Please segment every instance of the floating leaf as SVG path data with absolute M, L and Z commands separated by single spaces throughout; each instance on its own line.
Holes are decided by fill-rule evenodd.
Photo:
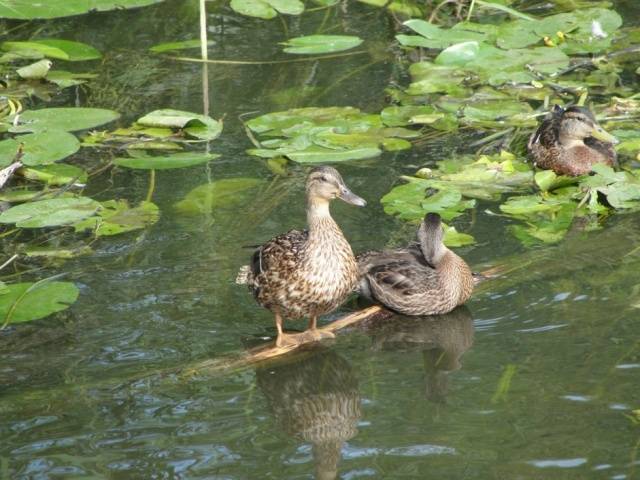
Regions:
M 138 206 L 131 208 L 126 200 L 111 200 L 102 203 L 97 216 L 91 217 L 74 224 L 75 231 L 80 232 L 89 230 L 96 236 L 110 236 L 144 228 L 154 224 L 159 220 L 159 209 L 155 204 L 149 201 L 143 201 Z
M 157 53 L 161 53 L 171 51 L 188 49 L 201 48 L 201 41 L 197 39 L 183 41 L 162 43 L 155 45 L 149 49 L 152 52 Z M 211 46 L 216 43 L 213 41 L 208 41 L 206 46 Z
M 136 122 L 140 125 L 148 127 L 162 127 L 177 128 L 181 129 L 190 136 L 203 140 L 212 140 L 218 137 L 222 131 L 223 125 L 221 121 L 217 121 L 207 116 L 183 111 L 168 109 L 152 111 L 141 118 Z
M 279 13 L 293 15 L 300 15 L 304 10 L 304 4 L 298 0 L 231 0 L 230 5 L 233 10 L 243 15 L 265 19 L 272 19 Z
M 10 284 L 0 292 L 0 325 L 7 323 L 21 323 L 44 318 L 52 314 L 66 309 L 77 300 L 79 293 L 78 289 L 72 282 L 48 281 L 42 282 L 30 282 Z
M 95 78 L 98 75 L 83 73 L 76 73 L 58 70 L 50 70 L 46 76 L 46 81 L 53 83 L 62 88 L 79 85 L 85 83 L 89 79 Z
M 76 248 L 39 247 L 32 246 L 27 248 L 25 251 L 26 256 L 32 258 L 44 258 L 67 259 L 78 257 L 80 256 L 92 254 L 93 250 L 89 246 L 83 245 Z
M 35 40 L 20 42 L 5 42 L 0 46 L 3 50 L 20 54 L 21 51 L 35 51 L 40 53 L 44 56 L 50 58 L 71 61 L 80 61 L 97 59 L 101 58 L 100 52 L 91 46 L 79 42 L 57 39 L 45 39 L 41 40 Z M 0 2 L 0 11 L 3 6 Z
M 285 154 L 288 158 L 299 163 L 312 163 L 335 162 L 372 158 L 380 155 L 381 150 L 375 147 L 350 148 L 343 150 L 335 150 L 316 146 L 312 146 L 300 151 L 292 152 Z
M 100 206 L 98 202 L 86 197 L 80 197 L 76 198 L 57 198 L 53 199 L 36 201 L 15 206 L 0 214 L 0 223 L 15 223 L 17 227 L 26 228 L 37 228 L 57 226 L 72 224 L 90 216 L 94 215 Z
M 30 0 L 0 0 L 0 18 L 6 18 L 26 20 L 39 19 L 46 19 L 76 15 L 82 14 L 92 11 L 105 11 L 117 9 L 140 7 L 160 2 L 163 0 L 49 0 L 37 2 Z
M 131 158 L 117 158 L 113 160 L 113 164 L 127 168 L 151 170 L 153 169 L 162 170 L 188 167 L 202 164 L 219 157 L 220 155 L 214 154 L 185 152 L 162 156 L 143 156 Z
M 189 192 L 184 199 L 176 203 L 175 207 L 180 213 L 192 215 L 201 214 L 205 214 L 209 215 L 216 209 L 220 207 L 227 207 L 242 202 L 245 198 L 244 194 L 249 191 L 264 183 L 264 180 L 253 178 L 231 178 L 216 181 L 198 186 Z
M 24 155 L 22 159 L 22 164 L 30 166 L 50 164 L 65 158 L 77 152 L 80 148 L 80 144 L 76 137 L 68 132 L 52 130 L 39 132 L 1 141 L 0 142 L 0 166 L 8 165 L 14 157 L 20 145 L 23 144 L 23 149 Z
M 281 44 L 285 45 L 284 52 L 296 54 L 318 54 L 343 51 L 353 48 L 361 44 L 363 40 L 356 36 L 336 35 L 313 35 L 289 39 Z
M 22 168 L 18 173 L 23 177 L 30 180 L 42 182 L 52 186 L 58 186 L 67 185 L 71 183 L 82 185 L 86 183 L 88 176 L 87 172 L 79 167 L 62 163 L 62 164 L 45 165 L 40 167 Z
M 26 79 L 41 79 L 45 77 L 48 73 L 52 65 L 51 60 L 43 59 L 24 67 L 17 69 L 16 72 L 21 78 Z
M 462 200 L 461 192 L 453 190 L 445 190 L 429 195 L 428 192 L 431 186 L 429 181 L 416 178 L 408 178 L 409 183 L 395 187 L 381 199 L 385 213 L 392 215 L 398 215 L 401 219 L 414 221 L 422 219 L 426 213 L 431 212 L 439 213 L 447 221 L 462 214 L 465 209 L 474 208 L 475 200 Z
M 71 132 L 75 131 L 89 129 L 116 120 L 120 116 L 117 112 L 109 110 L 96 108 L 49 108 L 37 110 L 29 110 L 21 114 L 19 118 L 19 122 L 17 126 L 13 126 L 8 130 L 13 133 L 32 132 L 47 130 L 63 130 Z

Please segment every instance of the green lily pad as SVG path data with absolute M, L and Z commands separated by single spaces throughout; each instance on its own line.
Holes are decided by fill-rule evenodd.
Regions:
M 17 227 L 26 228 L 38 228 L 67 225 L 72 224 L 95 214 L 100 207 L 99 203 L 87 197 L 79 197 L 75 198 L 59 198 L 36 201 L 11 207 L 0 215 L 0 223 L 15 223 Z
M 431 212 L 439 213 L 445 220 L 449 220 L 462 214 L 467 209 L 475 207 L 475 200 L 463 200 L 461 192 L 454 190 L 442 190 L 431 195 L 427 193 L 431 188 L 430 181 L 416 178 L 408 178 L 409 183 L 395 187 L 381 199 L 385 213 L 399 216 L 402 220 L 415 221 L 422 219 L 426 213 Z
M 102 203 L 98 211 L 98 215 L 83 220 L 74 224 L 75 231 L 80 232 L 89 230 L 96 236 L 110 236 L 145 228 L 156 223 L 158 221 L 160 213 L 158 207 L 153 203 L 149 201 L 143 201 L 138 206 L 131 208 L 126 200 L 111 200 Z
M 46 81 L 55 84 L 61 88 L 65 88 L 83 84 L 87 82 L 87 80 L 97 77 L 96 74 L 79 73 L 57 70 L 50 70 L 46 75 Z
M 23 144 L 23 149 L 24 155 L 22 159 L 22 164 L 30 166 L 43 165 L 50 164 L 63 159 L 77 152 L 80 148 L 80 144 L 76 137 L 68 132 L 52 130 L 50 131 L 43 131 L 0 141 L 0 166 L 8 165 L 14 157 L 21 143 Z
M 42 282 L 30 282 L 7 284 L 0 294 L 0 324 L 21 323 L 44 318 L 52 314 L 66 309 L 77 300 L 79 293 L 78 289 L 72 282 L 48 281 Z
M 117 112 L 105 109 L 93 108 L 48 108 L 37 110 L 28 110 L 20 115 L 18 125 L 10 127 L 9 131 L 13 133 L 33 132 L 47 130 L 64 130 L 70 132 L 89 129 L 116 120 L 120 116 Z
M 85 184 L 88 178 L 88 174 L 82 168 L 72 165 L 62 163 L 60 164 L 45 165 L 37 167 L 26 167 L 21 169 L 19 173 L 22 177 L 34 181 L 42 182 L 52 186 L 61 186 L 66 185 L 72 182 L 75 184 Z
M 253 178 L 242 178 L 236 178 L 224 179 L 201 185 L 195 188 L 188 193 L 185 198 L 175 204 L 176 210 L 183 214 L 192 215 L 211 215 L 214 210 L 220 207 L 227 207 L 240 203 L 246 199 L 246 194 L 265 182 L 264 180 Z
M 39 19 L 46 19 L 77 15 L 93 11 L 105 11 L 126 8 L 136 8 L 161 2 L 163 0 L 49 0 L 37 2 L 30 0 L 0 0 L 0 18 L 6 18 L 26 20 Z
M 18 54 L 22 52 L 37 52 L 46 57 L 56 59 L 70 61 L 80 61 L 97 59 L 101 58 L 100 52 L 89 45 L 73 41 L 57 39 L 44 39 L 42 40 L 37 40 L 17 42 L 15 41 L 7 42 L 3 42 L 0 46 L 5 51 Z
M 231 0 L 230 7 L 236 12 L 247 16 L 265 19 L 272 19 L 279 13 L 291 15 L 300 15 L 304 10 L 304 4 L 298 0 Z
M 468 245 L 471 245 L 475 243 L 475 238 L 471 235 L 459 232 L 458 232 L 454 226 L 447 225 L 443 225 L 444 231 L 443 243 L 449 247 L 460 247 Z
M 293 38 L 281 44 L 285 45 L 284 52 L 295 54 L 318 54 L 344 51 L 355 47 L 361 44 L 363 40 L 356 36 L 336 35 L 312 35 L 301 37 Z
M 166 52 L 179 50 L 201 48 L 201 41 L 198 39 L 194 39 L 192 40 L 188 40 L 175 42 L 171 42 L 163 43 L 155 45 L 149 49 L 151 52 L 158 53 L 162 53 Z M 211 46 L 216 43 L 212 41 L 208 41 L 206 45 Z
M 410 146 L 409 142 L 400 139 L 418 137 L 418 132 L 407 129 L 385 127 L 379 115 L 364 113 L 354 107 L 329 107 L 319 108 L 311 107 L 271 113 L 250 120 L 245 124 L 249 129 L 260 135 L 260 148 L 247 150 L 249 154 L 267 158 L 273 158 L 283 156 L 300 163 L 334 162 L 370 158 L 380 155 L 382 147 L 388 150 L 404 149 Z
M 216 154 L 198 153 L 185 152 L 162 156 L 143 156 L 131 158 L 117 158 L 113 160 L 113 164 L 128 168 L 150 170 L 162 170 L 189 167 L 202 164 L 221 156 Z
M 138 124 L 147 127 L 160 127 L 177 128 L 181 129 L 190 136 L 203 140 L 212 140 L 218 137 L 222 131 L 223 125 L 222 121 L 217 121 L 207 116 L 183 111 L 168 109 L 163 109 L 154 111 L 145 115 L 137 121 Z

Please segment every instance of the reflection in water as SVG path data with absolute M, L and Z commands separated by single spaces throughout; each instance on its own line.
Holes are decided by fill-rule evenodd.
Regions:
M 448 373 L 460 369 L 462 355 L 473 345 L 474 331 L 473 320 L 470 312 L 464 305 L 447 314 L 434 316 L 412 317 L 396 316 L 369 325 L 374 348 L 388 350 L 394 349 L 411 350 L 421 350 L 423 358 L 426 379 L 425 390 L 425 396 L 430 401 L 443 403 L 447 392 L 448 378 Z
M 317 479 L 334 479 L 337 475 L 337 469 L 343 443 L 357 434 L 357 422 L 361 415 L 358 383 L 350 364 L 340 356 L 330 351 L 322 351 L 294 362 L 267 367 L 256 371 L 258 384 L 265 395 L 279 427 L 288 434 L 312 444 Z

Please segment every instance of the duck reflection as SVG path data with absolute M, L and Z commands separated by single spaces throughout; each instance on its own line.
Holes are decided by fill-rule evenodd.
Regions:
M 425 396 L 430 401 L 444 404 L 448 387 L 448 374 L 461 368 L 461 357 L 473 345 L 474 331 L 472 315 L 466 307 L 462 306 L 449 313 L 435 316 L 409 317 L 399 315 L 373 322 L 367 326 L 373 341 L 373 348 L 377 350 L 421 350 L 425 372 Z
M 265 395 L 279 427 L 288 434 L 311 444 L 317 479 L 326 480 L 336 478 L 343 443 L 357 434 L 357 423 L 361 415 L 358 383 L 350 364 L 342 357 L 331 351 L 322 350 L 310 354 L 304 358 L 256 370 L 258 385 Z

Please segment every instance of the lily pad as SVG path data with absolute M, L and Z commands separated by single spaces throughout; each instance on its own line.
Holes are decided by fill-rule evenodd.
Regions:
M 209 215 L 216 209 L 220 207 L 226 207 L 240 203 L 245 199 L 244 194 L 265 183 L 262 179 L 240 177 L 242 178 L 235 178 L 223 179 L 201 185 L 190 191 L 183 200 L 179 201 L 175 205 L 176 210 L 183 214 L 192 215 L 197 215 L 204 214 Z
M 131 158 L 117 158 L 113 160 L 113 164 L 128 168 L 150 170 L 162 170 L 188 167 L 202 164 L 219 157 L 220 155 L 214 154 L 185 152 L 162 156 L 143 156 Z
M 231 0 L 230 5 L 233 10 L 243 15 L 265 19 L 271 19 L 277 16 L 278 13 L 293 15 L 300 15 L 304 10 L 304 4 L 298 0 Z
M 247 153 L 265 158 L 272 158 L 283 156 L 300 163 L 334 162 L 370 158 L 381 154 L 381 147 L 390 150 L 404 149 L 410 147 L 410 143 L 401 139 L 417 137 L 420 133 L 407 129 L 385 127 L 380 116 L 364 113 L 354 107 L 329 107 L 319 108 L 311 107 L 271 113 L 252 119 L 246 123 L 247 127 L 260 135 L 260 148 L 250 149 Z
M 79 289 L 71 282 L 47 281 L 43 282 L 30 282 L 7 284 L 0 294 L 0 325 L 12 323 L 21 323 L 44 318 L 52 314 L 66 309 L 78 299 Z
M 112 121 L 118 119 L 120 115 L 116 112 L 111 110 L 95 108 L 49 108 L 37 110 L 28 110 L 20 115 L 18 125 L 10 127 L 9 131 L 14 133 L 33 132 L 47 130 L 64 130 L 70 132 L 89 129 Z
M 281 44 L 285 45 L 284 52 L 295 54 L 318 54 L 344 51 L 355 47 L 361 44 L 363 40 L 356 36 L 336 35 L 312 35 L 301 37 L 293 38 Z
M 102 203 L 98 211 L 98 215 L 86 219 L 74 224 L 75 231 L 80 232 L 89 230 L 96 236 L 109 236 L 123 233 L 145 228 L 156 223 L 160 215 L 158 207 L 153 203 L 149 201 L 143 201 L 138 206 L 131 208 L 126 200 L 111 200 Z
M 46 57 L 56 59 L 70 61 L 82 61 L 102 58 L 100 52 L 89 45 L 82 43 L 73 41 L 58 39 L 43 39 L 41 40 L 35 40 L 19 42 L 4 42 L 0 47 L 3 50 L 14 53 L 34 51 L 39 53 Z M 0 1 L 0 10 L 3 4 Z
M 117 9 L 140 7 L 160 2 L 163 0 L 48 0 L 39 2 L 35 2 L 31 0 L 0 0 L 0 18 L 6 18 L 26 20 L 39 19 L 46 19 L 77 15 L 93 11 L 105 11 Z
M 52 186 L 63 186 L 71 183 L 83 185 L 87 182 L 88 174 L 82 168 L 72 165 L 62 163 L 60 164 L 45 165 L 37 167 L 26 167 L 19 170 L 19 174 L 24 178 L 34 181 L 42 182 Z
M 22 164 L 30 166 L 43 165 L 50 164 L 63 159 L 77 152 L 81 145 L 75 136 L 65 131 L 60 131 L 52 130 L 50 131 L 43 131 L 14 138 L 0 141 L 0 166 L 8 165 L 14 157 L 20 145 L 23 144 L 23 149 L 24 155 L 22 159 Z
M 72 224 L 95 214 L 100 207 L 99 203 L 87 197 L 80 197 L 76 198 L 59 198 L 36 201 L 15 206 L 0 214 L 0 223 L 15 223 L 17 227 L 26 228 L 38 228 L 67 225 Z
M 163 43 L 155 45 L 149 49 L 151 52 L 158 53 L 162 53 L 166 52 L 179 50 L 201 48 L 201 41 L 198 39 L 194 39 L 192 40 L 188 40 L 175 42 L 171 42 Z M 206 46 L 211 46 L 216 43 L 213 41 L 208 41 Z
M 431 185 L 429 181 L 413 177 L 408 179 L 409 183 L 395 187 L 381 199 L 385 213 L 399 216 L 402 220 L 415 221 L 422 219 L 426 213 L 431 212 L 439 213 L 445 220 L 449 220 L 462 214 L 467 209 L 475 207 L 475 200 L 463 200 L 461 192 L 454 190 L 443 190 L 429 194 Z
M 181 129 L 190 136 L 203 140 L 212 140 L 218 137 L 222 131 L 223 125 L 221 121 L 217 121 L 207 116 L 183 111 L 168 109 L 154 111 L 145 115 L 137 121 L 137 124 L 148 127 L 162 127 L 177 128 Z

